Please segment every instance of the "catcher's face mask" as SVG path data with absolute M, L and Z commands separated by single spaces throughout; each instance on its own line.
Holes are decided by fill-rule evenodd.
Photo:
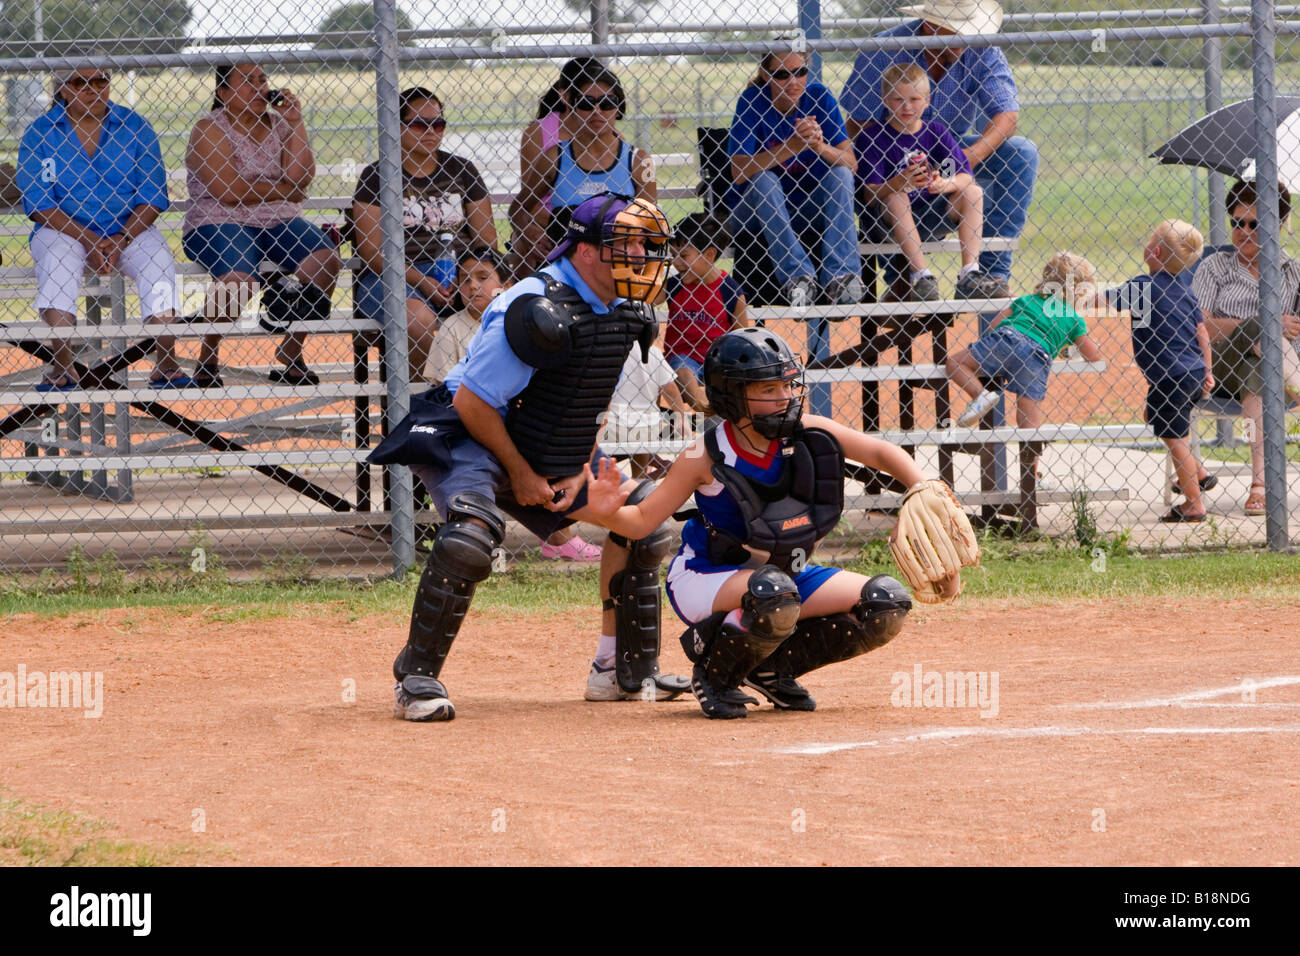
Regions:
M 806 388 L 802 375 L 802 369 L 795 367 L 787 371 L 780 379 L 748 383 L 745 388 L 747 406 L 750 418 L 756 431 L 765 438 L 778 439 L 791 437 L 802 418 Z
M 601 248 L 602 261 L 610 262 L 616 295 L 633 301 L 652 302 L 657 298 L 665 283 L 670 255 L 671 228 L 665 216 L 652 202 L 638 198 L 631 201 L 607 226 Z

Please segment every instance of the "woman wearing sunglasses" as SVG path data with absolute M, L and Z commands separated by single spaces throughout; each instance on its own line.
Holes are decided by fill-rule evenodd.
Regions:
M 1206 256 L 1197 267 L 1192 286 L 1203 315 L 1212 350 L 1212 375 L 1218 383 L 1217 392 L 1240 400 L 1245 417 L 1254 421 L 1249 435 L 1252 469 L 1251 485 L 1244 512 L 1255 517 L 1265 513 L 1261 361 L 1260 339 L 1257 193 L 1253 182 L 1237 181 L 1227 193 L 1226 206 L 1230 219 L 1233 248 Z M 1300 316 L 1295 315 L 1297 292 L 1300 287 L 1300 262 L 1282 253 L 1281 260 L 1281 299 L 1283 307 L 1283 368 L 1288 401 L 1300 400 L 1300 362 L 1294 348 L 1300 332 Z M 1285 188 L 1279 185 L 1279 221 L 1284 227 L 1290 211 L 1290 195 Z
M 625 95 L 616 75 L 596 60 L 588 58 L 568 77 L 562 77 L 560 93 L 570 118 L 567 123 L 571 136 L 542 151 L 523 166 L 520 203 L 536 208 L 549 192 L 544 239 L 533 251 L 533 258 L 539 261 L 564 237 L 572 211 L 587 199 L 605 192 L 655 201 L 657 197 L 654 163 L 648 153 L 631 145 L 620 136 L 615 123 L 625 115 Z
M 543 153 L 556 147 L 559 142 L 572 140 L 581 116 L 568 108 L 562 92 L 584 74 L 601 68 L 599 62 L 591 57 L 578 57 L 565 63 L 556 82 L 544 92 L 538 103 L 537 117 L 526 126 L 521 136 L 519 168 L 522 176 L 531 167 L 539 163 Z M 526 277 L 542 265 L 547 247 L 546 228 L 550 219 L 550 192 L 527 198 L 522 190 L 511 203 L 508 214 L 511 229 L 509 265 L 515 278 Z
M 762 57 L 758 73 L 740 97 L 731 129 L 729 152 L 734 185 L 728 195 L 734 233 L 763 234 L 778 279 L 792 306 L 811 306 L 819 300 L 837 305 L 857 302 L 862 298 L 861 269 L 854 212 L 854 151 L 834 95 L 820 83 L 809 82 L 805 53 L 775 50 Z M 797 236 L 813 227 L 821 237 L 820 275 Z
M 261 262 L 268 258 L 286 272 L 262 290 L 263 326 L 271 330 L 287 330 L 294 321 L 328 319 L 331 309 L 331 299 L 341 262 L 334 242 L 302 216 L 302 202 L 317 170 L 298 98 L 290 90 L 272 90 L 262 67 L 249 61 L 216 67 L 213 110 L 193 128 L 186 155 L 187 180 L 191 201 L 182 228 L 182 247 L 189 258 L 202 266 L 215 280 L 203 313 L 208 321 L 239 316 L 259 288 Z M 275 352 L 280 365 L 269 373 L 272 384 L 316 385 L 320 379 L 302 359 L 306 331 L 288 331 Z M 194 377 L 199 387 L 221 387 L 218 358 L 220 336 L 206 336 Z
M 497 239 L 489 192 L 479 171 L 471 161 L 440 149 L 446 127 L 442 101 L 430 90 L 416 86 L 402 91 L 399 98 L 407 323 L 410 373 L 413 381 L 422 375 L 441 315 L 453 313 L 457 259 L 468 249 L 496 249 Z M 359 317 L 382 320 L 382 245 L 379 171 L 377 162 L 366 167 L 360 175 L 350 210 L 350 239 L 363 264 L 354 280 L 354 312 Z

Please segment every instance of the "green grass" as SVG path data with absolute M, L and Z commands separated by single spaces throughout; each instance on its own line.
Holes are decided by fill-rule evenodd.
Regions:
M 1227 534 L 1212 521 L 1195 529 L 1186 547 L 1203 550 L 1181 556 L 1142 554 L 1129 550 L 1125 533 L 1087 537 L 1085 547 L 1073 547 L 1050 541 L 1009 542 L 989 535 L 983 539 L 984 558 L 980 567 L 965 572 L 966 595 L 976 598 L 1046 601 L 1090 596 L 1215 598 L 1225 595 L 1300 600 L 1300 557 L 1263 552 L 1216 553 L 1204 550 L 1223 546 Z M 353 620 L 378 615 L 402 619 L 408 614 L 417 575 L 413 569 L 403 580 L 382 579 L 362 582 L 273 580 L 239 583 L 219 580 L 185 583 L 178 579 L 164 586 L 147 576 L 128 577 L 103 564 L 99 571 L 86 570 L 61 581 L 53 575 L 22 581 L 0 579 L 0 623 L 18 613 L 50 617 L 116 608 L 204 608 L 209 621 L 227 622 L 334 614 Z M 481 584 L 474 600 L 476 610 L 510 614 L 555 613 L 584 608 L 596 613 L 598 578 L 596 569 L 559 570 L 526 560 Z M 883 539 L 873 539 L 845 566 L 864 574 L 897 573 Z M 677 625 L 666 608 L 666 629 Z
M 112 839 L 102 834 L 112 826 L 104 821 L 70 811 L 53 809 L 12 796 L 7 788 L 0 787 L 0 866 L 173 866 L 215 862 L 216 858 L 233 859 L 231 852 L 208 847 L 173 844 L 158 845 Z

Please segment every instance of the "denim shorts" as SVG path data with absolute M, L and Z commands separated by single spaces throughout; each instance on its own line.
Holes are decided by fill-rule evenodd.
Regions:
M 357 317 L 380 321 L 382 316 L 383 285 L 381 276 L 368 271 L 358 271 L 355 275 L 353 284 L 354 312 Z M 408 284 L 405 288 L 405 298 L 421 303 L 440 315 L 447 308 L 433 303 L 419 290 Z M 434 277 L 438 268 L 437 264 L 431 261 L 409 263 L 409 267 L 416 269 L 426 276 Z
M 258 276 L 261 262 L 268 258 L 285 270 L 295 270 L 308 255 L 323 249 L 335 250 L 335 245 L 321 229 L 304 219 L 297 218 L 267 228 L 230 224 L 212 224 L 200 226 L 182 236 L 182 248 L 189 259 L 199 264 L 215 279 L 234 273 Z
M 998 381 L 1006 391 L 1037 401 L 1042 401 L 1046 396 L 1046 386 L 1052 362 L 1042 345 L 1015 329 L 1001 326 L 981 337 L 968 348 L 977 363 L 987 387 Z
M 702 372 L 703 363 L 688 355 L 668 354 L 665 357 L 668 364 L 675 373 L 683 368 L 689 369 L 696 379 L 702 382 L 703 379 Z

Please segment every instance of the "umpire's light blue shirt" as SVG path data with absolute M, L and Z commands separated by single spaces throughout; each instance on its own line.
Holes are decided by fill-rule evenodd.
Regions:
M 545 293 L 545 283 L 540 277 L 530 276 L 498 295 L 484 312 L 480 327 L 468 344 L 465 355 L 445 378 L 445 386 L 454 395 L 462 383 L 504 417 L 509 401 L 526 388 L 535 370 L 517 357 L 506 340 L 504 329 L 504 316 L 510 305 L 521 296 Z M 603 303 L 580 276 L 566 256 L 544 267 L 542 272 L 575 289 L 597 315 L 606 314 L 623 299 L 616 299 L 610 304 Z
M 939 120 L 958 136 L 979 131 L 975 125 L 999 113 L 1019 110 L 1018 94 L 1008 61 L 999 47 L 966 47 L 957 63 L 953 64 L 938 83 L 931 82 L 931 104 L 923 116 L 926 121 Z M 874 119 L 883 121 L 885 115 L 881 85 L 883 72 L 894 63 L 915 63 L 925 68 L 924 49 L 863 51 L 859 53 L 840 100 L 840 107 L 849 118 L 862 122 Z M 881 38 L 919 36 L 922 22 L 919 18 L 877 34 Z
M 16 177 L 27 216 L 58 209 L 91 231 L 104 237 L 120 234 L 134 209 L 145 204 L 164 211 L 169 207 L 166 177 L 157 136 L 148 121 L 129 108 L 110 102 L 95 157 L 88 156 L 62 103 L 57 103 L 28 127 L 21 139 Z

